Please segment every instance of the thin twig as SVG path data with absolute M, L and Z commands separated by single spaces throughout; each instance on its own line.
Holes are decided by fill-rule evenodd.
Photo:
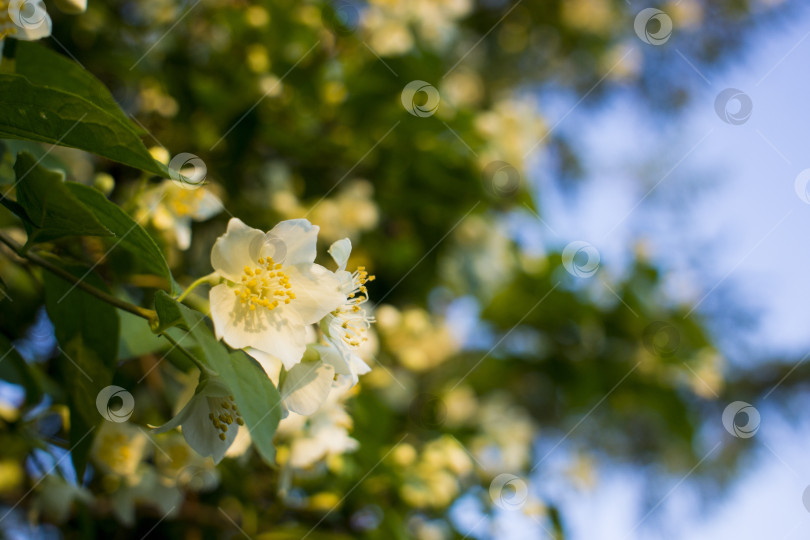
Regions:
M 89 284 L 80 280 L 68 272 L 62 269 L 43 258 L 33 253 L 21 253 L 22 247 L 13 240 L 0 232 L 0 241 L 9 247 L 16 255 L 33 263 L 45 269 L 97 298 L 118 308 L 143 318 L 151 322 L 156 320 L 157 315 L 154 310 L 146 309 L 124 301 L 96 288 Z

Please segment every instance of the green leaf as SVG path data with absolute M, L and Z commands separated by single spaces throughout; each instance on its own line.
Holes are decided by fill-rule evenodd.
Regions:
M 77 477 L 80 481 L 83 478 L 87 463 L 89 454 L 91 450 L 95 434 L 90 432 L 96 430 L 97 424 L 88 424 L 81 415 L 71 413 L 71 419 L 69 433 L 69 443 L 71 458 Z M 75 409 L 71 404 L 71 411 Z
M 30 405 L 38 403 L 42 397 L 42 388 L 33 372 L 31 368 L 13 347 L 13 345 L 4 335 L 0 334 L 0 378 L 8 382 L 22 386 L 26 392 L 26 402 Z
M 121 329 L 118 350 L 118 358 L 123 360 L 142 356 L 153 353 L 168 348 L 169 344 L 165 339 L 162 339 L 151 331 L 147 322 L 143 319 L 127 312 L 121 311 L 119 314 L 121 325 Z
M 142 227 L 117 205 L 107 199 L 105 195 L 94 188 L 71 182 L 66 182 L 67 190 L 115 236 L 115 245 L 119 245 L 124 249 L 133 254 L 138 263 L 145 271 L 165 278 L 168 288 L 174 291 L 178 289 L 162 252 L 152 238 Z
M 16 74 L 0 74 L 0 124 L 0 137 L 24 139 L 83 149 L 98 155 L 166 178 L 170 176 L 167 168 L 153 159 L 139 137 L 117 107 L 112 109 L 104 98 L 96 94 L 76 95 L 70 89 L 42 86 L 22 75 Z
M 96 406 L 96 399 L 100 391 L 111 384 L 117 360 L 119 321 L 115 308 L 87 293 L 55 275 L 45 272 L 43 276 L 47 314 L 53 323 L 61 354 L 60 365 L 71 413 L 71 442 L 76 445 L 80 439 L 82 443 L 71 452 L 74 465 L 80 478 L 83 473 L 92 437 L 86 434 L 103 420 Z M 95 273 L 87 273 L 85 268 L 65 268 L 79 278 L 83 277 L 88 283 L 101 290 L 108 292 L 105 284 Z
M 39 165 L 33 156 L 27 152 L 19 153 L 14 167 L 17 180 L 16 190 L 17 206 L 9 201 L 2 204 L 20 216 L 29 233 L 29 243 L 33 241 L 45 241 L 71 235 L 110 236 L 111 232 L 71 194 L 64 181 L 64 176 L 60 171 L 50 170 Z M 20 207 L 24 210 L 23 216 L 18 213 Z
M 27 230 L 35 228 L 33 221 L 29 218 L 24 208 L 15 201 L 0 196 L 0 203 L 22 220 Z
M 9 155 L 12 167 L 17 155 L 22 152 L 26 151 L 34 156 L 39 164 L 48 169 L 56 169 L 67 170 L 67 166 L 63 160 L 59 159 L 59 157 L 49 150 L 49 147 L 41 143 L 18 139 L 5 139 L 3 142 Z
M 137 135 L 145 135 L 145 130 L 131 121 L 121 109 L 104 84 L 75 62 L 37 42 L 30 42 L 20 41 L 17 45 L 16 56 L 16 73 L 25 77 L 32 83 L 38 86 L 58 90 L 67 91 L 74 95 L 88 98 L 119 119 L 121 124 Z
M 274 435 L 281 417 L 281 396 L 262 368 L 242 351 L 231 352 L 217 340 L 205 323 L 203 314 L 175 301 L 162 291 L 158 291 L 155 298 L 155 308 L 158 314 L 159 322 L 158 332 L 162 332 L 173 326 L 179 326 L 189 331 L 201 350 L 203 357 L 199 359 L 201 363 L 219 375 L 232 392 L 246 425 L 250 431 L 252 441 L 260 454 L 269 465 L 274 465 L 275 459 Z
M 180 309 L 181 304 L 166 295 L 157 294 L 155 298 L 155 308 L 158 315 L 158 325 L 155 330 L 156 333 L 163 333 L 168 329 L 179 325 L 189 331 L 192 327 L 188 323 Z
M 235 351 L 230 353 L 228 359 L 223 359 L 224 364 L 219 366 L 219 372 L 232 391 L 244 420 L 250 431 L 252 440 L 260 454 L 267 463 L 271 465 L 275 464 L 275 450 L 273 439 L 281 417 L 282 407 L 280 394 L 262 368 L 252 359 L 242 351 Z M 242 396 L 241 400 L 236 396 Z

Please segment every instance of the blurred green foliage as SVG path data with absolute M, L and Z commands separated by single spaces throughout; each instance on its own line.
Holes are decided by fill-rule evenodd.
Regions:
M 231 215 L 266 231 L 282 219 L 306 217 L 321 227 L 322 251 L 334 240 L 348 235 L 355 243 L 352 261 L 369 267 L 378 278 L 369 289 L 377 310 L 379 345 L 372 373 L 363 377 L 348 407 L 358 448 L 299 470 L 289 466 L 291 441 L 279 437 L 279 468 L 268 467 L 253 451 L 219 465 L 220 482 L 211 490 L 187 490 L 171 519 L 142 500 L 132 528 L 121 528 L 112 508 L 115 490 L 97 474 L 87 476 L 92 500 L 81 500 L 59 526 L 66 537 L 235 537 L 242 533 L 252 538 L 462 538 L 472 532 L 449 518 L 449 507 L 464 494 L 478 501 L 480 513 L 491 518 L 500 511 L 489 487 L 500 473 L 515 474 L 532 489 L 519 514 L 564 537 L 567 517 L 531 486 L 549 455 L 557 450 L 581 465 L 568 481 L 587 485 L 597 463 L 618 461 L 683 474 L 705 456 L 704 418 L 720 418 L 724 381 L 723 363 L 698 318 L 662 294 L 660 273 L 641 251 L 624 275 L 578 277 L 567 271 L 562 253 L 529 253 L 502 231 L 505 217 L 519 215 L 542 231 L 532 216 L 544 194 L 533 183 L 532 156 L 544 152 L 561 181 L 575 177 L 580 165 L 574 148 L 545 117 L 535 91 L 553 89 L 582 98 L 581 107 L 596 107 L 613 92 L 635 92 L 655 114 L 674 114 L 691 93 L 681 65 L 659 61 L 676 46 L 706 69 L 719 65 L 743 45 L 745 31 L 790 11 L 739 0 L 670 2 L 660 6 L 675 25 L 669 48 L 646 45 L 632 31 L 637 8 L 619 0 L 472 3 L 467 1 L 293 2 L 94 1 L 78 18 L 55 14 L 51 48 L 101 79 L 126 114 L 143 130 L 142 140 L 159 162 L 184 151 L 201 157 L 227 211 L 194 226 L 191 249 L 178 251 L 170 234 L 149 220 L 142 222 L 165 254 L 175 280 L 184 286 L 210 271 L 209 250 Z M 2 379 L 26 388 L 28 403 L 2 413 L 3 514 L 17 502 L 45 521 L 54 521 L 39 503 L 37 480 L 18 469 L 25 461 L 37 468 L 34 450 L 72 446 L 74 427 L 89 420 L 75 415 L 79 373 L 66 374 L 65 354 L 87 367 L 80 351 L 34 351 L 24 343 L 42 341 L 41 308 L 46 304 L 60 344 L 64 331 L 48 290 L 65 286 L 6 250 L 0 253 L 0 348 L 11 356 L 0 365 Z M 135 395 L 137 425 L 157 424 L 168 415 L 192 366 L 178 351 L 169 351 L 167 365 L 158 365 L 169 345 L 144 331 L 146 323 L 122 312 L 117 364 L 96 367 Z M 14 182 L 15 154 L 28 149 L 44 167 L 64 169 L 69 180 L 98 187 L 137 219 L 139 198 L 163 169 L 139 165 L 144 151 L 96 153 L 146 169 L 148 173 L 81 152 L 8 140 L 0 175 L 4 194 Z M 105 256 L 113 241 L 89 237 L 57 239 L 44 248 L 56 259 L 89 268 L 97 285 L 150 309 L 155 290 L 168 287 L 160 256 L 148 264 L 122 247 Z M 400 100 L 403 87 L 416 79 L 435 86 L 442 100 L 434 115 L 410 115 Z M 462 346 L 449 330 L 448 307 L 461 301 L 480 316 L 472 343 Z M 729 444 L 705 475 L 726 476 L 742 447 Z M 21 238 L 24 223 L 4 209 L 0 213 L 2 228 Z M 501 160 L 517 173 L 503 185 L 487 166 Z M 49 414 L 62 418 L 56 431 L 41 428 Z M 6 342 L 28 349 L 27 366 Z M 34 408 L 40 389 L 51 397 Z M 114 324 L 112 314 L 87 315 Z M 205 295 L 190 297 L 205 311 Z M 80 137 L 68 147 L 95 143 Z M 143 237 L 137 249 L 154 250 Z

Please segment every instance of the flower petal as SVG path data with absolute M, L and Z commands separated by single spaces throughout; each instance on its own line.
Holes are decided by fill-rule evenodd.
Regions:
M 206 189 L 202 188 L 204 190 L 202 198 L 197 204 L 190 217 L 196 221 L 202 221 L 206 220 L 222 211 L 224 207 L 220 199 L 212 192 Z
M 172 213 L 168 209 L 164 204 L 159 204 L 145 203 L 144 206 L 152 211 L 152 224 L 159 230 L 165 231 L 174 229 L 176 223 L 178 218 Z
M 351 375 L 351 367 L 347 355 L 342 354 L 337 348 L 337 346 L 331 346 L 315 345 L 314 347 L 320 355 L 321 361 L 332 366 L 336 374 L 341 375 Z
M 225 284 L 220 284 L 211 288 L 209 293 L 210 311 L 210 315 L 214 325 L 215 334 L 218 340 L 222 340 L 224 336 L 231 319 L 231 313 L 235 310 L 235 305 L 238 301 L 233 292 L 232 288 Z
M 197 405 L 182 425 L 182 435 L 191 448 L 204 457 L 211 456 L 215 463 L 219 463 L 236 437 L 238 429 L 237 425 L 231 425 L 227 431 L 225 441 L 219 438 L 219 432 L 213 425 L 208 416 L 210 410 L 206 399 L 197 400 Z
M 308 438 L 297 438 L 292 441 L 290 452 L 290 465 L 297 468 L 308 468 L 314 464 L 326 455 L 327 449 L 319 440 Z
M 362 358 L 344 344 L 341 340 L 327 337 L 327 340 L 332 346 L 315 346 L 319 352 L 323 361 L 333 366 L 338 377 L 342 381 L 348 381 L 349 387 L 357 384 L 360 375 L 370 372 L 371 368 L 362 360 Z
M 351 356 L 351 365 L 353 373 L 357 375 L 362 375 L 367 373 L 371 371 L 371 368 L 359 355 L 353 354 Z
M 257 261 L 253 260 L 250 250 L 253 243 L 264 236 L 261 230 L 250 228 L 237 218 L 233 218 L 229 221 L 226 233 L 217 239 L 211 253 L 211 263 L 215 271 L 231 281 L 239 281 L 246 265 L 255 266 Z
M 288 371 L 286 378 L 282 384 L 282 397 L 287 407 L 293 412 L 306 416 L 313 414 L 319 409 L 329 395 L 334 374 L 334 367 L 323 362 L 312 362 L 300 363 Z
M 175 221 L 174 228 L 175 238 L 179 249 L 184 251 L 188 249 L 191 243 L 191 220 L 188 218 L 179 218 Z
M 298 264 L 313 263 L 316 256 L 317 236 L 319 231 L 319 227 L 312 225 L 307 219 L 296 219 L 283 221 L 276 225 L 272 230 L 268 232 L 268 236 L 279 239 L 283 242 L 286 253 L 283 262 L 285 266 Z
M 192 412 L 196 405 L 195 400 L 198 404 L 201 397 L 196 395 L 181 409 L 181 411 L 170 420 L 161 426 L 152 428 L 152 433 L 158 434 L 166 432 L 178 427 L 184 422 L 186 421 Z
M 280 360 L 288 370 L 300 361 L 306 348 L 307 332 L 299 314 L 287 306 L 281 306 L 271 311 L 263 307 L 253 311 L 240 303 L 234 294 L 233 289 L 222 283 L 212 288 L 209 294 L 211 314 L 217 338 L 223 340 L 234 349 L 252 348 L 273 356 Z M 254 358 L 261 359 L 249 352 Z
M 296 297 L 291 305 L 299 314 L 304 324 L 313 324 L 319 321 L 326 315 L 336 309 L 346 301 L 346 295 L 340 291 L 340 283 L 333 273 L 319 265 L 301 265 L 285 268 Z
M 50 17 L 46 10 L 44 3 L 40 0 L 36 1 L 25 6 L 24 2 L 17 2 L 21 11 L 26 11 L 25 16 L 28 24 L 17 25 L 12 23 L 17 32 L 12 35 L 16 39 L 30 41 L 42 39 L 51 35 L 52 27 L 52 22 Z M 33 5 L 34 11 L 33 13 L 28 12 L 28 7 Z
M 245 352 L 258 361 L 275 386 L 278 387 L 281 369 L 283 365 L 279 359 L 272 355 L 258 349 L 251 347 L 247 347 Z
M 344 239 L 336 241 L 331 245 L 328 251 L 338 266 L 338 271 L 345 271 L 352 248 L 351 242 L 349 238 L 344 238 Z

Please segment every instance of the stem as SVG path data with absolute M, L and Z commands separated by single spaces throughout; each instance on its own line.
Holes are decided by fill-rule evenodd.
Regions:
M 143 318 L 150 322 L 150 323 L 156 319 L 157 315 L 155 311 L 137 306 L 119 299 L 80 280 L 68 272 L 62 269 L 43 258 L 33 253 L 21 253 L 22 247 L 14 241 L 0 232 L 0 242 L 4 243 L 17 255 L 45 269 L 97 298 L 118 308 Z
M 179 296 L 176 299 L 177 302 L 182 302 L 190 292 L 198 286 L 204 283 L 211 283 L 212 280 L 217 277 L 217 274 L 214 272 L 196 280 L 190 284 L 186 290 Z
M 15 60 L 17 41 L 14 39 L 0 39 L 0 73 L 15 73 L 16 62 Z
M 209 371 L 206 367 L 202 365 L 198 359 L 189 351 L 182 346 L 178 341 L 165 332 L 160 334 L 167 339 L 174 347 L 178 349 L 188 357 L 196 366 L 200 371 L 202 377 L 207 377 Z

